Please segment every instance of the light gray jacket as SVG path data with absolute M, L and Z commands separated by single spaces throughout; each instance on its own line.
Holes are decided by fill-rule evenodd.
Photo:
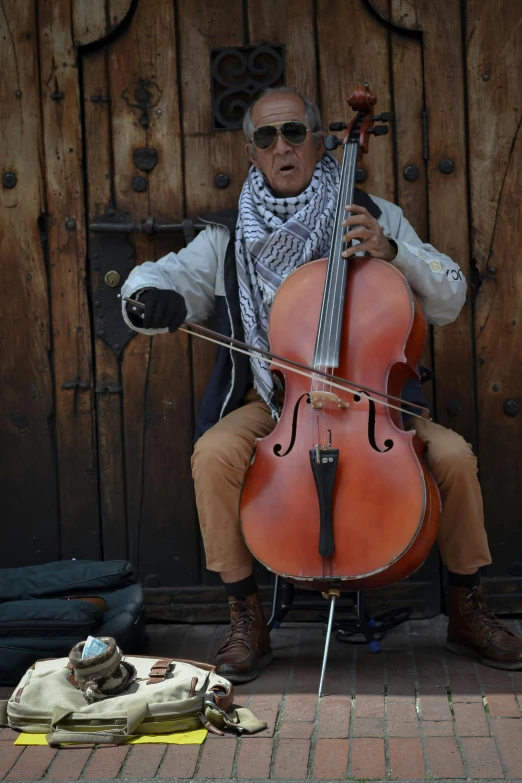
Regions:
M 224 225 L 210 224 L 188 246 L 177 253 L 171 252 L 155 262 L 146 262 L 132 270 L 122 289 L 122 295 L 128 297 L 145 288 L 172 289 L 184 296 L 188 312 L 187 321 L 202 322 L 213 313 L 216 296 L 225 296 L 224 272 L 226 252 L 230 236 L 229 230 Z M 423 304 L 429 323 L 440 326 L 453 322 L 460 313 L 466 297 L 466 281 L 458 264 L 429 244 L 421 241 L 399 207 L 381 198 L 370 196 L 381 211 L 379 222 L 386 236 L 397 243 L 398 251 L 396 258 L 391 262 L 404 276 Z M 123 316 L 129 327 L 146 334 L 169 331 L 167 329 L 149 330 L 138 328 L 129 321 L 124 305 Z

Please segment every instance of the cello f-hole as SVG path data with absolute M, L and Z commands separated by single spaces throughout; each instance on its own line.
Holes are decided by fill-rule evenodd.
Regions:
M 372 399 L 367 400 L 369 404 L 368 417 L 368 440 L 372 448 L 379 453 L 386 453 L 392 449 L 394 445 L 393 439 L 386 439 L 384 443 L 385 449 L 380 449 L 376 442 L 375 431 L 376 418 L 375 409 L 375 405 Z M 362 398 L 358 395 L 354 395 L 354 401 L 357 402 Z M 364 392 L 360 392 L 367 397 L 369 396 Z
M 273 450 L 275 455 L 279 457 L 283 457 L 290 453 L 295 443 L 297 428 L 298 413 L 301 400 L 305 397 L 307 398 L 307 402 L 310 403 L 310 397 L 309 393 L 305 392 L 298 399 L 294 407 L 292 422 L 292 428 L 290 444 L 285 452 L 281 454 L 282 444 L 275 444 Z

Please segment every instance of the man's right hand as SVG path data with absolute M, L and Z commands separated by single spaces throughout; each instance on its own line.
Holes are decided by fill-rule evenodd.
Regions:
M 147 329 L 153 329 L 168 328 L 170 332 L 175 332 L 183 323 L 186 319 L 187 315 L 187 309 L 183 296 L 173 290 L 157 289 L 153 288 L 147 290 L 140 294 L 139 299 L 140 303 L 144 304 L 145 308 L 143 312 L 144 316 L 142 326 Z M 132 308 L 132 304 L 128 303 L 127 308 Z

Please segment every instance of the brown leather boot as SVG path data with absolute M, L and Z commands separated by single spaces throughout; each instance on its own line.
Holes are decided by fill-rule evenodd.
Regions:
M 485 665 L 495 668 L 510 670 L 522 669 L 522 641 L 501 625 L 496 616 L 487 609 L 480 586 L 471 588 L 450 586 L 450 611 L 446 647 L 456 654 L 477 659 Z
M 229 597 L 230 617 L 230 626 L 225 641 L 216 654 L 214 661 L 216 668 L 216 673 L 235 683 L 240 683 L 255 679 L 258 675 L 258 669 L 267 665 L 272 659 L 269 634 L 263 609 L 257 593 L 247 597 L 244 601 Z

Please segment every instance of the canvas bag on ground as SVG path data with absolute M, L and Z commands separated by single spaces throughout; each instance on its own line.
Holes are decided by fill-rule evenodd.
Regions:
M 48 743 L 52 746 L 69 743 L 121 744 L 136 736 L 192 730 L 204 726 L 214 733 L 219 733 L 226 728 L 252 733 L 266 728 L 266 723 L 256 719 L 249 710 L 233 706 L 234 693 L 232 683 L 216 674 L 213 665 L 167 658 L 128 655 L 121 658 L 135 668 L 135 677 L 125 693 L 88 704 L 83 693 L 78 687 L 68 658 L 38 661 L 28 669 L 9 700 L 0 702 L 0 724 L 31 733 L 46 733 Z

